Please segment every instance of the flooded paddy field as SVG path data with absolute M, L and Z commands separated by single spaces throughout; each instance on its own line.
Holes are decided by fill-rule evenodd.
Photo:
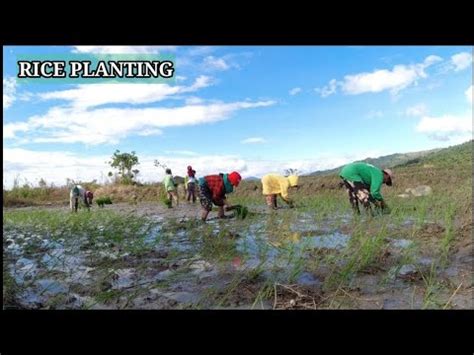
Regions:
M 4 308 L 39 309 L 422 309 L 473 308 L 473 258 L 472 240 L 458 235 L 454 220 L 447 215 L 411 214 L 405 210 L 395 211 L 389 216 L 354 216 L 346 204 L 339 208 L 314 208 L 309 204 L 294 209 L 282 208 L 276 211 L 267 211 L 263 205 L 247 203 L 250 213 L 244 220 L 238 218 L 216 219 L 213 211 L 207 224 L 199 220 L 199 205 L 183 204 L 170 210 L 157 203 L 144 203 L 133 205 L 123 203 L 73 214 L 65 207 L 35 207 L 3 209 L 3 254 Z

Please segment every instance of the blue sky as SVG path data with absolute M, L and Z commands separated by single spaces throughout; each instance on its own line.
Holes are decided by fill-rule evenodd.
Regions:
M 335 167 L 354 160 L 401 152 L 415 151 L 458 144 L 472 138 L 472 46 L 319 46 L 127 47 L 61 46 L 3 47 L 4 186 L 9 187 L 17 176 L 34 184 L 41 178 L 59 185 L 64 184 L 66 179 L 106 181 L 105 176 L 110 169 L 105 162 L 115 150 L 136 151 L 140 159 L 140 181 L 159 181 L 164 173 L 152 165 L 154 158 L 164 162 L 178 175 L 183 175 L 187 165 L 192 164 L 200 175 L 240 169 L 243 176 L 260 176 L 268 172 L 282 172 L 286 168 L 297 168 L 303 173 Z M 58 84 L 23 84 L 14 82 L 17 72 L 16 55 L 74 53 L 173 53 L 176 59 L 176 84 L 90 84 L 86 85 Z

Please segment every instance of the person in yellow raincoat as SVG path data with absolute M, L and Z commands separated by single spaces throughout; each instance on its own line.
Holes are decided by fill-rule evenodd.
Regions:
M 289 206 L 291 208 L 294 206 L 292 201 L 289 197 L 288 190 L 292 188 L 298 188 L 298 176 L 294 175 L 291 175 L 287 177 L 281 175 L 275 174 L 268 174 L 263 176 L 261 180 L 263 188 L 262 194 L 266 196 L 266 202 L 268 207 L 272 209 L 277 209 L 277 196 L 280 196 Z

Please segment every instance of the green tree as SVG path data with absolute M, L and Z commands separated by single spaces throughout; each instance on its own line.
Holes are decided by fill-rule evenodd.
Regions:
M 111 167 L 117 169 L 119 174 L 121 178 L 121 182 L 124 184 L 129 184 L 133 183 L 133 179 L 139 172 L 139 170 L 133 168 L 134 166 L 139 165 L 139 161 L 134 150 L 130 153 L 121 153 L 117 149 L 109 162 Z
M 38 184 L 40 188 L 44 188 L 43 189 L 47 187 L 47 183 L 45 179 L 42 178 L 40 179 Z

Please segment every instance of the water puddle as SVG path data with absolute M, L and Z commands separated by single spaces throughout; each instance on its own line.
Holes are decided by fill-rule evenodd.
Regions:
M 49 279 L 43 279 L 35 281 L 35 286 L 37 287 L 37 291 L 39 295 L 44 295 L 42 294 L 51 295 L 55 295 L 59 293 L 63 293 L 67 292 L 67 288 L 59 282 L 55 280 Z
M 405 239 L 390 239 L 391 244 L 393 247 L 401 249 L 405 249 L 413 245 L 413 241 Z
M 328 249 L 339 250 L 346 247 L 350 237 L 339 232 L 335 232 L 330 234 L 316 235 L 321 233 L 321 231 L 309 231 L 305 232 L 294 232 L 289 235 L 287 239 L 274 241 L 269 239 L 264 236 L 259 237 L 251 235 L 246 236 L 237 240 L 236 249 L 242 256 L 234 259 L 231 265 L 238 270 L 259 268 L 271 270 L 284 269 L 291 267 L 292 261 L 309 257 L 305 252 L 315 249 Z
M 162 224 L 159 224 L 154 227 L 151 230 L 145 237 L 144 239 L 144 243 L 147 245 L 154 245 L 158 243 L 160 239 L 163 228 Z
M 115 289 L 121 289 L 129 287 L 133 285 L 135 276 L 135 270 L 131 268 L 126 268 L 124 269 L 118 269 L 114 271 L 114 275 L 112 277 L 112 288 Z
M 350 238 L 350 237 L 346 235 L 339 232 L 334 232 L 334 233 L 326 235 L 321 236 L 307 237 L 310 241 L 308 246 L 320 249 L 342 249 L 346 247 Z
M 296 281 L 297 284 L 305 286 L 319 286 L 321 283 L 314 275 L 308 272 L 303 272 L 305 273 L 300 274 L 297 280 Z
M 31 279 L 36 275 L 38 271 L 38 267 L 35 261 L 25 257 L 21 257 L 16 263 L 13 268 L 13 277 L 15 278 L 16 282 L 20 284 L 24 283 L 27 279 Z
M 66 240 L 47 240 L 40 236 L 16 234 L 5 238 L 5 249 L 14 262 L 9 266 L 16 281 L 27 289 L 19 296 L 23 303 L 38 308 L 48 306 L 49 297 L 57 304 L 67 292 L 67 300 L 57 308 L 79 308 L 87 304 L 94 304 L 94 308 L 116 308 L 125 305 L 115 294 L 134 293 L 135 288 L 143 292 L 126 307 L 153 308 L 186 308 L 190 304 L 198 304 L 201 308 L 208 288 L 214 288 L 219 291 L 222 283 L 227 283 L 237 277 L 251 275 L 258 282 L 274 281 L 283 283 L 288 282 L 309 288 L 320 287 L 322 283 L 317 276 L 326 274 L 311 268 L 319 263 L 307 265 L 309 258 L 322 255 L 322 262 L 327 253 L 332 256 L 348 246 L 351 235 L 342 233 L 352 226 L 340 224 L 351 221 L 352 215 L 341 215 L 323 216 L 313 213 L 285 210 L 268 213 L 265 209 L 265 215 L 244 220 L 232 219 L 214 219 L 202 224 L 198 218 L 175 218 L 152 216 L 154 225 L 150 228 L 145 228 L 139 239 L 118 241 L 103 230 L 103 236 L 85 237 L 78 235 Z M 108 305 L 96 304 L 95 293 L 104 275 L 109 289 L 125 291 L 111 293 L 111 300 Z M 418 259 L 411 265 L 405 265 L 395 273 L 394 278 L 414 275 L 421 264 L 429 264 L 433 261 Z M 413 240 L 389 238 L 390 245 L 398 249 L 411 248 Z M 222 238 L 224 243 L 216 243 L 215 248 L 223 252 L 216 257 L 211 238 Z M 249 308 L 247 298 L 242 303 L 237 302 L 236 307 Z M 397 308 L 388 298 L 386 308 Z M 455 271 L 448 270 L 449 276 L 456 275 Z M 97 256 L 112 260 L 96 260 Z M 376 286 L 367 284 L 367 291 Z M 252 287 L 244 292 L 254 292 Z M 214 297 L 214 292 L 209 292 L 210 298 Z M 70 289 L 78 294 L 69 293 Z

